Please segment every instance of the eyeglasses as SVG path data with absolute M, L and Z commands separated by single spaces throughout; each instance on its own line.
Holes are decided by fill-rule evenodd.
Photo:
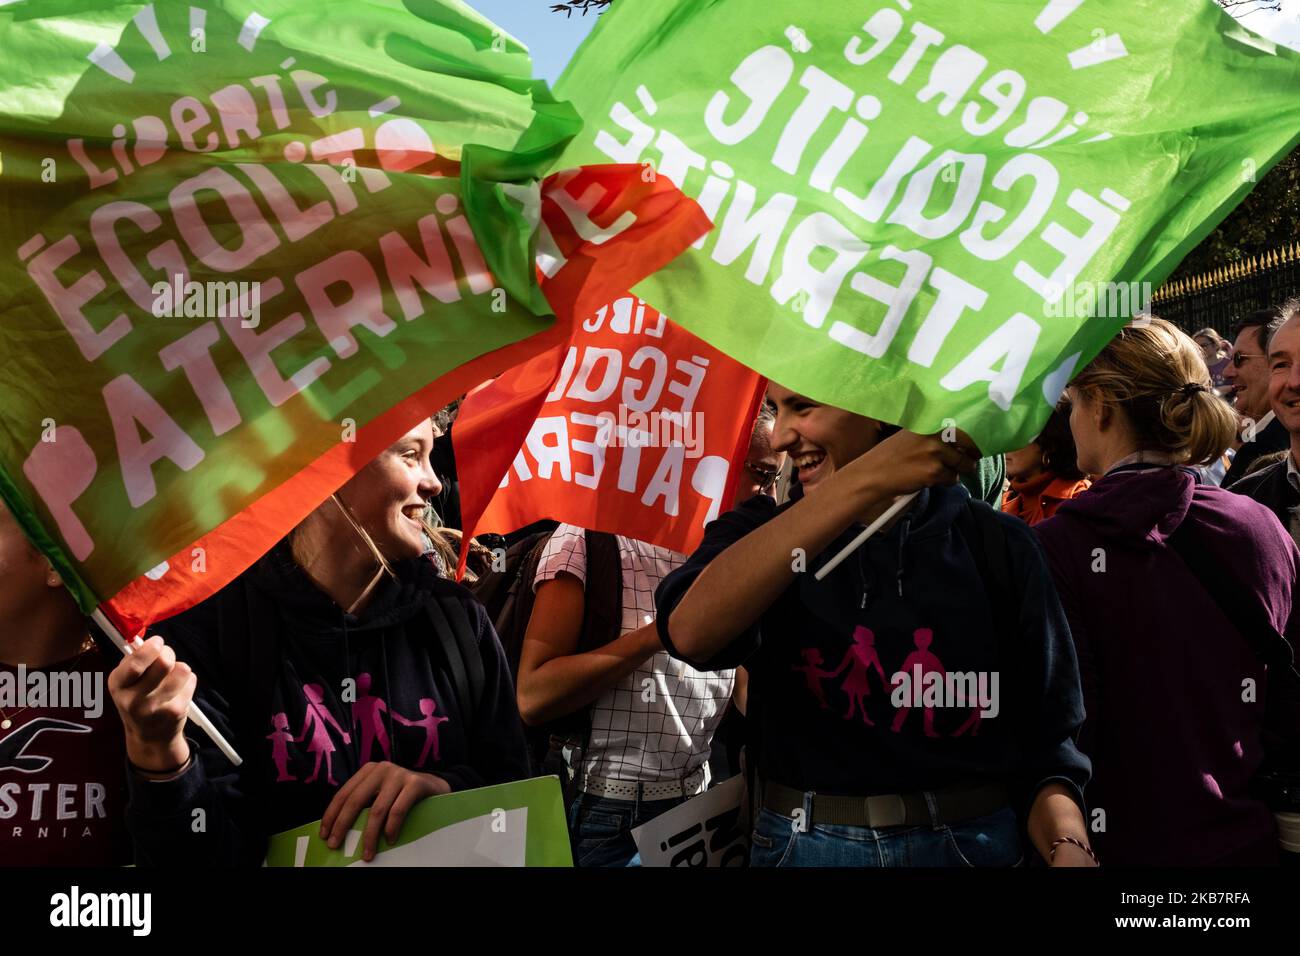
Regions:
M 1262 353 L 1245 353 L 1238 351 L 1232 355 L 1231 361 L 1234 367 L 1239 368 L 1243 365 L 1246 360 L 1250 358 L 1261 357 L 1267 357 Z
M 745 469 L 759 481 L 760 492 L 765 492 L 774 486 L 780 475 L 780 470 L 768 468 L 758 463 L 746 461 L 744 465 Z

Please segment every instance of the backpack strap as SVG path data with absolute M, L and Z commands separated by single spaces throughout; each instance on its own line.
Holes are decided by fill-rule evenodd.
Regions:
M 460 710 L 467 722 L 472 721 L 478 712 L 483 693 L 485 678 L 482 661 L 475 636 L 463 605 L 454 595 L 436 595 L 425 602 L 426 612 L 437 636 L 454 684 Z
M 622 634 L 622 565 L 619 545 L 615 534 L 584 529 L 586 556 L 583 619 L 575 654 L 586 653 L 609 644 Z M 573 757 L 577 763 L 575 781 L 579 776 L 590 741 L 592 704 L 549 723 L 546 728 L 548 735 L 580 739 L 580 748 Z
M 620 636 L 622 631 L 622 606 L 623 584 L 621 554 L 616 536 L 610 533 L 586 530 L 585 534 L 586 546 L 586 578 L 583 623 L 576 653 L 584 653 L 604 646 Z

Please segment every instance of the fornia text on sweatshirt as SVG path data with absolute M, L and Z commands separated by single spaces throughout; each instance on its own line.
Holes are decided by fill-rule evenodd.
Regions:
M 527 777 L 528 756 L 510 674 L 499 641 L 482 606 L 463 587 L 439 577 L 428 559 L 397 562 L 360 615 L 346 614 L 294 564 L 285 540 L 227 587 L 203 603 L 151 629 L 163 637 L 199 676 L 196 700 L 244 759 L 237 769 L 205 739 L 189 741 L 199 755 L 187 772 L 162 783 L 131 773 L 128 821 L 138 864 L 257 865 L 264 859 L 269 836 L 321 818 L 338 788 L 368 761 L 389 761 L 411 770 L 441 775 L 455 792 Z M 425 605 L 450 599 L 463 606 L 482 666 L 483 682 L 477 705 L 461 701 L 454 669 L 469 662 L 456 659 L 457 641 L 441 638 Z M 205 827 L 195 833 L 195 811 L 201 809 Z
M 1023 816 L 1039 788 L 1049 782 L 1063 783 L 1080 804 L 1090 767 L 1072 740 L 1084 718 L 1078 672 L 1066 622 L 1042 556 L 1029 528 L 1015 518 L 991 513 L 1004 534 L 1015 607 L 1009 616 L 1013 633 L 1001 634 L 975 556 L 956 524 L 962 510 L 972 507 L 968 491 L 958 485 L 925 489 L 889 532 L 875 535 L 820 583 L 813 574 L 856 535 L 858 527 L 849 528 L 819 555 L 807 557 L 807 566 L 752 625 L 712 659 L 687 661 L 700 670 L 744 665 L 750 673 L 748 716 L 757 723 L 750 741 L 761 777 L 789 787 L 829 795 L 866 796 L 995 783 L 1006 787 L 1012 806 Z M 672 654 L 671 615 L 697 577 L 727 547 L 797 503 L 778 505 L 759 495 L 709 525 L 702 546 L 661 584 L 656 598 L 661 639 Z M 980 676 L 989 690 L 996 678 L 997 700 L 988 707 L 978 693 Z M 954 699 L 950 690 L 964 684 L 967 691 Z

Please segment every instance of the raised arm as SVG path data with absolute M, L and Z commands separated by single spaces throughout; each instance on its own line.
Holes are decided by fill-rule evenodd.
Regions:
M 895 497 L 932 485 L 951 483 L 974 470 L 980 453 L 967 442 L 945 442 L 937 436 L 920 436 L 906 431 L 896 433 L 830 476 L 805 498 L 729 546 L 709 562 L 671 613 L 666 625 L 672 647 L 682 659 L 693 662 L 709 662 L 755 622 L 796 577 L 800 554 L 804 555 L 804 567 L 855 521 L 869 522 L 885 510 Z

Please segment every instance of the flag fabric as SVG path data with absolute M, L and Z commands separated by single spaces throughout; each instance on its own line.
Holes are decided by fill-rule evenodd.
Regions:
M 574 111 L 532 78 L 526 49 L 457 0 L 405 3 L 400 0 L 210 0 L 201 5 L 126 2 L 18 3 L 0 7 L 0 203 L 7 213 L 0 225 L 0 496 L 58 568 L 86 610 L 117 594 L 109 609 L 126 631 L 185 608 L 231 580 L 392 440 L 465 389 L 537 353 L 555 320 L 535 278 L 539 238 L 570 308 L 629 285 L 647 273 L 627 246 L 647 241 L 651 264 L 697 238 L 708 221 L 672 187 L 643 183 L 638 168 L 550 173 L 579 124 Z
M 689 252 L 632 289 L 693 332 L 770 379 L 813 398 L 926 433 L 956 425 L 989 453 L 1019 447 L 1035 436 L 1067 382 L 1150 299 L 1148 294 L 1300 139 L 1300 55 L 1254 38 L 1212 2 L 1008 0 L 994 4 L 921 0 L 846 4 L 667 0 L 652 6 L 616 3 L 600 20 L 555 87 L 578 108 L 587 125 L 566 151 L 565 162 L 641 163 L 697 198 L 716 228 Z
M 452 432 L 462 489 L 462 512 L 466 534 L 511 531 L 545 518 L 624 535 L 680 552 L 692 552 L 702 539 L 705 525 L 727 510 L 748 450 L 752 428 L 766 383 L 759 376 L 685 330 L 635 296 L 622 295 L 574 323 L 569 340 L 505 374 L 465 399 Z M 502 434 L 527 436 L 506 447 Z M 493 444 L 507 453 L 491 454 Z
M 697 206 L 666 182 L 644 183 L 637 167 L 598 166 L 565 171 L 546 178 L 536 204 L 544 263 L 554 276 L 544 288 L 560 319 L 526 340 L 488 354 L 456 368 L 393 407 L 349 442 L 337 443 L 307 468 L 231 517 L 212 533 L 184 547 L 160 567 L 136 578 L 114 596 L 107 606 L 114 617 L 132 631 L 146 622 L 165 618 L 203 599 L 260 556 L 314 507 L 419 419 L 506 369 L 528 367 L 536 375 L 537 362 L 552 362 L 555 348 L 568 341 L 575 311 L 610 295 L 622 280 L 643 276 L 678 253 L 710 225 Z M 534 412 L 517 415 L 509 403 L 491 411 L 496 421 L 472 451 L 462 451 L 462 459 L 495 475 L 484 487 L 492 489 L 508 462 L 502 451 L 520 444 L 546 388 L 520 397 Z M 473 507 L 477 486 L 462 480 L 463 506 Z M 527 384 L 528 377 L 512 379 Z

